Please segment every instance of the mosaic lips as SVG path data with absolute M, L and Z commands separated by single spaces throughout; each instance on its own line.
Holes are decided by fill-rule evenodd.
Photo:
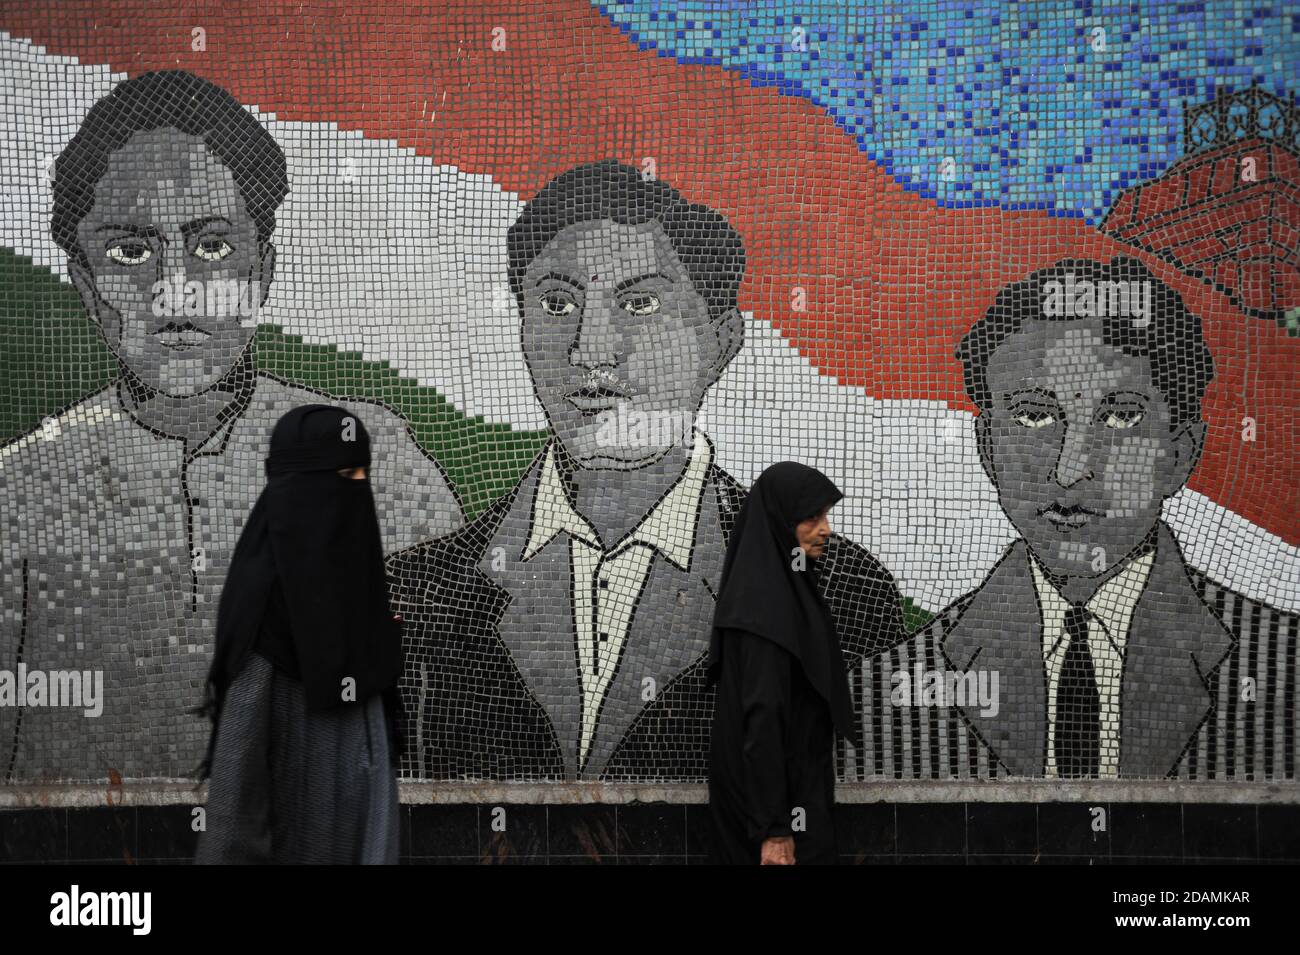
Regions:
M 1105 516 L 1100 512 L 1080 505 L 1064 505 L 1057 501 L 1039 511 L 1039 516 L 1044 517 L 1057 529 L 1065 531 L 1080 529 L 1090 523 L 1092 518 Z
M 155 332 L 155 336 L 163 346 L 173 350 L 185 350 L 200 345 L 212 336 L 190 321 L 179 323 L 170 321 Z
M 620 401 L 627 400 L 631 395 L 626 389 L 613 385 L 606 381 L 602 381 L 598 384 L 589 382 L 566 393 L 565 397 L 575 408 L 586 414 L 614 410 Z

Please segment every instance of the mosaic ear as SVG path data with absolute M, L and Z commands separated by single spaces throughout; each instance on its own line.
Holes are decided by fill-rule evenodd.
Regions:
M 984 471 L 993 485 L 997 487 L 998 483 L 992 459 L 992 443 L 990 431 L 990 418 L 986 412 L 981 411 L 973 420 L 979 458 Z
M 77 292 L 88 315 L 102 330 L 104 325 L 102 312 L 106 306 L 98 291 L 96 281 L 93 274 L 89 268 L 76 260 L 70 259 L 68 264 L 70 278 Z
M 1172 471 L 1169 487 L 1165 489 L 1165 496 L 1170 497 L 1177 493 L 1186 485 L 1198 462 L 1203 449 L 1208 428 L 1206 422 L 1198 419 L 1184 424 L 1173 435 L 1173 444 L 1176 457 Z
M 255 279 L 258 283 L 258 288 L 260 292 L 260 299 L 257 306 L 264 305 L 269 293 L 269 289 L 274 277 L 277 252 L 275 247 L 269 240 L 261 244 L 259 257 Z
M 744 339 L 744 316 L 737 307 L 733 306 L 722 315 L 711 321 L 719 342 L 719 352 L 711 369 L 711 381 L 716 382 L 743 345 Z

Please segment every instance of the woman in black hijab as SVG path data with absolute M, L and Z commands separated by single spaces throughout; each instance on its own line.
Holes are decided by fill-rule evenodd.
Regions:
M 710 751 L 711 862 L 730 864 L 836 863 L 837 855 L 833 825 L 834 731 L 857 742 L 846 674 L 833 619 L 814 579 L 831 532 L 826 511 L 844 496 L 824 474 L 794 461 L 769 466 L 757 479 L 738 516 L 727 550 L 713 622 L 708 678 L 718 685 Z
M 215 653 L 202 710 L 214 720 L 213 737 L 200 776 L 210 778 L 205 830 L 199 838 L 197 863 L 397 863 L 398 841 L 396 686 L 401 667 L 400 622 L 389 610 L 381 537 L 366 469 L 370 463 L 369 438 L 361 422 L 343 408 L 307 404 L 284 414 L 273 431 L 266 467 L 268 479 L 237 544 L 219 604 Z

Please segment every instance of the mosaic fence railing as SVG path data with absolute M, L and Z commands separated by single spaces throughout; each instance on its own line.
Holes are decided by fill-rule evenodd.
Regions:
M 0 258 L 0 766 L 5 784 L 184 778 L 202 758 L 209 726 L 194 713 L 211 658 L 217 601 L 236 540 L 261 489 L 269 429 L 288 408 L 327 397 L 360 415 L 374 443 L 372 472 L 395 608 L 405 619 L 406 779 L 697 781 L 705 779 L 712 698 L 702 673 L 723 551 L 749 484 L 766 465 L 790 457 L 820 467 L 846 491 L 820 574 L 845 652 L 862 738 L 838 744 L 841 780 L 1007 779 L 1296 780 L 1299 589 L 1300 147 L 1296 143 L 1300 13 L 1293 5 L 1004 3 L 665 3 L 209 4 L 179 12 L 146 2 L 1 3 L 3 240 Z

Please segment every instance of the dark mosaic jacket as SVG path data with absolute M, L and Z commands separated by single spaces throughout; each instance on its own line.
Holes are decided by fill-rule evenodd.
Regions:
M 423 779 L 705 781 L 714 691 L 705 685 L 707 648 L 714 601 L 727 539 L 747 492 L 717 465 L 709 465 L 697 523 L 696 555 L 687 573 L 655 553 L 650 575 L 669 575 L 659 584 L 678 588 L 668 619 L 649 619 L 638 607 L 618 667 L 625 671 L 629 653 L 651 654 L 665 676 L 652 700 L 614 710 L 607 703 L 600 713 L 601 731 L 612 732 L 598 767 L 590 761 L 575 773 L 543 699 L 568 690 L 556 680 L 577 682 L 574 626 L 569 598 L 557 599 L 555 589 L 532 589 L 538 580 L 560 575 L 568 588 L 567 534 L 561 534 L 529 564 L 515 564 L 523 544 L 518 528 L 536 487 L 541 454 L 514 490 L 457 532 L 389 555 L 394 610 L 404 618 L 405 670 L 401 685 L 405 709 L 404 776 Z M 898 589 L 886 569 L 862 547 L 836 534 L 820 563 L 821 588 L 831 606 L 850 670 L 867 653 L 897 643 L 904 633 Z M 507 614 L 532 615 L 534 629 L 524 649 L 508 646 L 502 635 Z M 550 549 L 552 564 L 539 560 Z M 514 519 L 517 533 L 505 532 Z M 511 566 L 496 573 L 503 559 Z
M 1272 608 L 1222 587 L 1185 563 L 1173 535 L 1162 524 L 1158 557 L 1129 629 L 1121 694 L 1120 777 L 1254 780 L 1295 778 L 1297 750 L 1297 642 L 1300 616 Z M 1039 614 L 1021 540 L 1012 545 L 982 585 L 953 604 L 897 646 L 864 658 L 849 680 L 863 724 L 863 749 L 850 755 L 846 779 L 963 779 L 1043 776 L 1046 757 L 1045 675 L 1041 652 Z M 1002 703 L 996 716 L 981 716 L 976 706 L 898 706 L 890 701 L 892 674 L 913 673 L 919 663 L 922 672 L 939 669 L 998 668 Z

